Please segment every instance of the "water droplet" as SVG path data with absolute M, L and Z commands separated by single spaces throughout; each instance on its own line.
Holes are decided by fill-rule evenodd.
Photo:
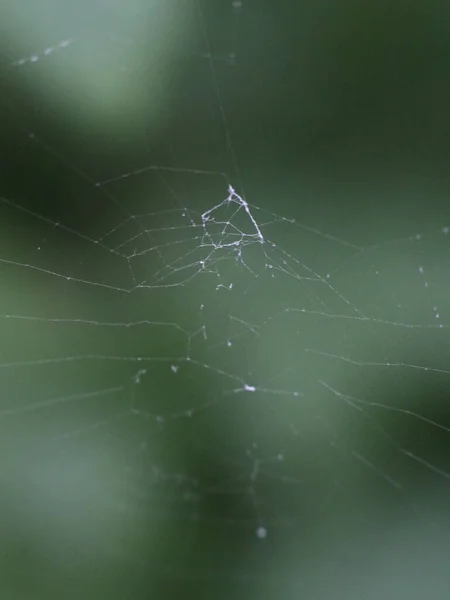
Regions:
M 256 530 L 256 534 L 259 539 L 264 539 L 267 537 L 268 533 L 266 528 L 262 526 L 261 526 Z

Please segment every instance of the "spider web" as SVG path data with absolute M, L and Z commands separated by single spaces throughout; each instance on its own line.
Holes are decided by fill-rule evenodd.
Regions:
M 209 8 L 196 3 L 182 9 L 194 32 L 182 49 L 183 67 L 189 78 L 178 90 L 178 107 L 184 134 L 165 144 L 148 145 L 158 128 L 145 122 L 142 110 L 149 96 L 136 97 L 130 130 L 142 134 L 137 143 L 125 125 L 107 133 L 111 121 L 101 130 L 101 144 L 91 140 L 85 123 L 68 140 L 44 120 L 63 103 L 51 78 L 57 69 L 72 70 L 85 55 L 104 70 L 103 57 L 112 54 L 111 86 L 131 86 L 146 75 L 145 38 L 109 30 L 103 36 L 82 22 L 77 33 L 8 61 L 7 76 L 16 87 L 6 99 L 11 167 L 0 195 L 2 232 L 0 254 L 1 297 L 0 418 L 5 495 L 2 513 L 11 515 L 7 541 L 21 533 L 41 556 L 40 563 L 66 573 L 65 560 L 87 570 L 89 565 L 129 565 L 151 571 L 153 579 L 250 581 L 272 586 L 296 585 L 323 552 L 354 552 L 363 534 L 369 540 L 379 520 L 415 522 L 435 535 L 442 525 L 440 506 L 448 501 L 450 469 L 447 450 L 450 425 L 446 400 L 449 372 L 448 266 L 449 228 L 442 213 L 417 230 L 404 212 L 390 223 L 361 221 L 358 210 L 341 213 L 338 221 L 326 228 L 328 204 L 314 221 L 305 220 L 301 201 L 285 207 L 278 191 L 255 185 L 243 167 L 239 141 L 239 115 L 233 119 L 231 82 L 239 78 L 242 4 L 218 4 L 220 27 Z M 28 100 L 17 92 L 21 85 L 34 92 Z M 36 111 L 42 101 L 44 117 Z

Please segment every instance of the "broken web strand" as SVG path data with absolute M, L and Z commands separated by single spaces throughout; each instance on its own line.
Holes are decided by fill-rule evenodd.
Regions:
M 41 52 L 17 59 L 11 63 L 11 67 L 12 66 L 18 67 L 26 65 L 30 63 L 36 63 L 50 56 L 56 52 L 59 52 L 69 47 L 76 40 L 69 38 L 60 41 L 53 45 L 47 47 Z
M 216 97 L 220 113 L 220 117 L 223 125 L 224 133 L 226 140 L 226 145 L 232 161 L 233 175 L 236 177 L 243 194 L 245 197 L 245 192 L 238 164 L 236 153 L 235 153 L 227 117 L 224 107 L 217 76 L 216 69 L 211 51 L 211 47 L 202 9 L 201 0 L 197 0 L 198 12 L 204 39 L 204 42 L 207 54 L 207 59 L 211 76 L 211 80 Z M 242 2 L 238 3 L 232 2 L 233 16 L 234 29 L 242 8 Z M 235 53 L 232 49 L 233 62 L 235 59 Z

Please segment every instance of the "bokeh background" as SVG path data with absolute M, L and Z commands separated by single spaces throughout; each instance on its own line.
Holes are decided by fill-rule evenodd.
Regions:
M 228 2 L 50 2 L 3 2 L 0 8 L 1 163 L 0 194 L 0 461 L 1 593 L 4 598 L 299 598 L 446 598 L 450 589 L 446 560 L 449 548 L 449 381 L 448 176 L 450 12 L 441 2 Z M 251 206 L 251 214 L 275 246 L 259 244 L 247 214 L 234 199 L 222 206 L 229 182 Z M 212 209 L 210 221 L 202 223 L 201 214 Z M 255 386 L 255 393 L 242 390 L 244 383 Z

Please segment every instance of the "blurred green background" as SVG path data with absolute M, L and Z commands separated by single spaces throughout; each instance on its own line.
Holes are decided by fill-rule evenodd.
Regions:
M 0 473 L 1 594 L 5 598 L 372 598 L 448 597 L 449 391 L 448 240 L 449 8 L 433 2 L 180 2 L 53 2 L 42 0 L 0 5 L 1 166 L 0 193 Z M 227 196 L 230 183 L 240 196 Z

